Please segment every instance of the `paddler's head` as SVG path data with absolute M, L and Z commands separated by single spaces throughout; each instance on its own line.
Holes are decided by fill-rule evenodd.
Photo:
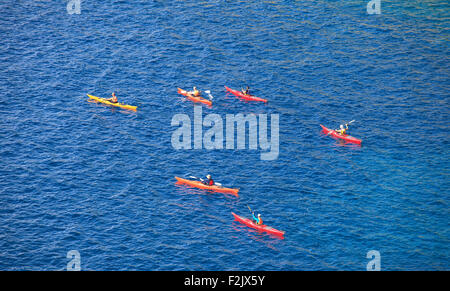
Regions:
M 207 179 L 211 179 L 211 175 L 208 174 L 206 177 Z
M 344 125 L 341 124 L 340 127 L 340 129 L 344 129 Z

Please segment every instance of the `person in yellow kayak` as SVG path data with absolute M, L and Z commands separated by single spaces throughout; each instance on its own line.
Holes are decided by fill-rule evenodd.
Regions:
M 118 100 L 115 94 L 115 92 L 112 92 L 112 97 L 108 99 L 105 99 L 108 101 L 112 103 L 118 103 Z
M 247 89 L 243 89 L 242 87 L 241 92 L 246 95 L 250 95 L 249 91 L 250 89 L 248 85 L 246 88 Z
M 215 184 L 213 178 L 212 180 L 211 175 L 207 174 L 209 175 L 206 175 L 206 180 L 201 181 L 204 182 L 202 183 L 209 186 L 213 186 Z
M 252 213 L 253 219 L 257 225 L 262 225 L 263 223 L 262 219 L 261 218 L 261 214 L 258 214 L 258 215 L 256 218 L 253 211 Z

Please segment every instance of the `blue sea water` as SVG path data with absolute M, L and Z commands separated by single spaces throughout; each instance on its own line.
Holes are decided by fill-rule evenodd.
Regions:
M 381 270 L 449 270 L 449 229 L 449 52 L 449 1 L 381 1 L 381 15 L 368 15 L 365 1 L 81 1 L 81 14 L 68 14 L 65 1 L 39 1 L 24 0 L 0 2 L 0 208 L 0 270 L 66 270 L 69 250 L 80 252 L 82 270 L 366 270 L 368 250 L 378 250 L 381 256 Z M 260 150 L 175 150 L 171 144 L 173 115 L 181 113 L 193 116 L 193 104 L 177 93 L 176 88 L 210 89 L 215 101 L 212 108 L 203 107 L 203 114 L 279 114 L 280 155 L 273 161 L 260 160 Z M 240 188 L 240 198 L 176 185 L 174 176 L 203 176 L 209 173 L 225 186 Z M 247 205 L 262 215 L 265 223 L 286 232 L 284 240 L 247 228 L 233 220 L 231 212 L 250 217 Z M 354 120 L 350 134 L 363 140 L 363 147 L 345 146 L 322 134 L 319 124 L 334 128 L 344 121 Z M 88 102 L 86 94 L 107 97 L 114 91 L 122 102 L 138 106 L 137 113 Z M 268 104 L 243 102 L 225 93 L 224 84 L 234 89 L 249 85 L 255 95 L 268 99 Z

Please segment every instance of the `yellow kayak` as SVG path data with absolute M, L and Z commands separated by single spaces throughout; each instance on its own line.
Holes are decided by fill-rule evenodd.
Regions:
M 109 105 L 119 107 L 125 109 L 136 111 L 137 110 L 137 106 L 125 105 L 127 104 L 119 103 L 113 103 L 103 98 L 102 98 L 87 94 L 88 97 L 98 102 L 100 102 Z

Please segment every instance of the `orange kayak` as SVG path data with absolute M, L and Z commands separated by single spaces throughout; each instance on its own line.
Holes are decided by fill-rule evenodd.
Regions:
M 187 91 L 180 88 L 178 88 L 178 93 L 182 95 L 188 97 L 186 98 L 194 102 L 197 102 L 205 104 L 209 106 L 212 106 L 212 101 L 206 99 L 201 97 L 196 97 L 191 94 Z
M 239 192 L 239 188 L 235 189 L 231 188 L 227 188 L 215 185 L 211 186 L 203 184 L 201 181 L 197 181 L 184 179 L 179 177 L 175 177 L 175 178 L 179 184 L 186 184 L 186 185 L 201 189 L 209 190 L 211 191 L 229 194 L 236 195 L 234 196 L 239 197 L 238 192 Z

